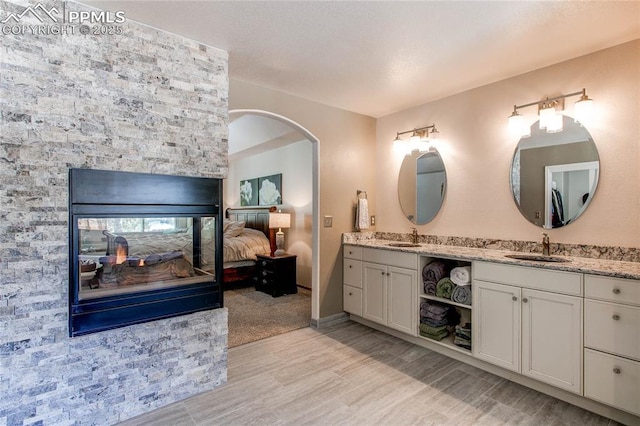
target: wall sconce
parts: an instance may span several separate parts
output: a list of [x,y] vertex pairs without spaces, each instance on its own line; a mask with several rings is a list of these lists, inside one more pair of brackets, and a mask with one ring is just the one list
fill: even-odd
[[[397,132],[396,137],[393,141],[394,149],[398,151],[402,152],[406,155],[410,155],[414,151],[426,152],[435,149],[429,142],[438,138],[439,137],[439,133],[434,124],[432,125],[405,131]],[[412,133],[408,141],[403,140],[400,136],[408,133]]]
[[513,134],[523,137],[531,136],[529,127],[525,125],[523,116],[516,111],[519,109],[536,105],[538,106],[539,124],[541,129],[545,129],[550,133],[560,132],[563,130],[561,110],[564,111],[564,99],[568,97],[580,95],[580,99],[575,103],[574,110],[574,120],[582,124],[589,121],[592,115],[592,110],[593,100],[586,95],[586,88],[581,91],[572,93],[551,98],[547,98],[543,101],[534,102],[522,105],[515,105],[512,113],[509,119],[509,127]]
[[271,258],[272,257],[285,254],[284,245],[284,233],[282,232],[282,228],[290,228],[291,219],[291,215],[288,213],[283,213],[281,210],[276,213],[269,213],[269,222],[268,226],[272,229],[278,228],[278,231],[276,233],[276,248],[275,252],[270,253]]

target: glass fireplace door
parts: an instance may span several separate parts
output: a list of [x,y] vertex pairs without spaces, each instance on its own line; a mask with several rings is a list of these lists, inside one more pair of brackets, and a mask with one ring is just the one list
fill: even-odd
[[80,285],[78,295],[79,300],[192,284],[216,279],[215,256],[216,218],[210,216],[194,217],[172,216],[144,216],[142,217],[81,217],[77,219],[78,255],[78,281]]

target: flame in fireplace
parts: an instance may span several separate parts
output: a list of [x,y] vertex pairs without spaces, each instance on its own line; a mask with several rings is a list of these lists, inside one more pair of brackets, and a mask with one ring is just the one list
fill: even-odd
[[141,267],[145,265],[143,264],[145,264],[143,259],[140,259],[139,264],[138,266],[142,266]]
[[122,264],[126,259],[127,255],[126,248],[123,246],[118,244],[116,248],[116,264]]

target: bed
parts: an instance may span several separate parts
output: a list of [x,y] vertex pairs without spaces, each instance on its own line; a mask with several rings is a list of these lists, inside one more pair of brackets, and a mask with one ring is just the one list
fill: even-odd
[[[269,213],[278,210],[273,206],[269,207],[228,208],[225,213],[226,219],[225,223],[236,222],[244,222],[245,229],[257,230],[264,234],[268,242],[268,250],[264,249],[259,253],[255,254],[269,254],[275,251],[275,235],[274,230],[269,229]],[[253,278],[255,273],[255,258],[234,262],[224,262],[224,283],[230,283],[248,280]],[[228,231],[227,236],[223,238],[225,250],[234,243],[233,238]]]
[[[269,229],[269,213],[277,211],[275,207],[252,207],[248,208],[228,208],[225,213],[225,219],[223,225],[223,272],[225,284],[253,279],[255,273],[256,255],[261,254],[270,255],[275,249],[275,235],[273,230]],[[180,230],[168,232],[132,232],[115,234],[109,231],[102,232],[106,238],[106,256],[115,256],[119,248],[124,249],[123,254],[129,258],[146,260],[156,256],[171,256],[178,253],[193,265],[192,243],[193,239],[191,227]],[[202,247],[198,267],[210,274],[215,274],[215,246],[212,233],[203,232]],[[214,223],[204,222],[204,229]]]

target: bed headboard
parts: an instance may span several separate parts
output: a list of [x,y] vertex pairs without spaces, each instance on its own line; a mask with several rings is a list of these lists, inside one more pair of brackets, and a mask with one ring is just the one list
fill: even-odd
[[226,216],[229,220],[236,221],[244,221],[246,222],[245,226],[249,228],[260,230],[268,237],[270,233],[269,224],[269,213],[277,210],[275,206],[269,207],[256,207],[234,208],[226,208]]
[[226,218],[235,221],[245,221],[245,227],[259,230],[263,232],[269,240],[271,249],[271,253],[272,257],[276,249],[275,236],[275,230],[269,228],[269,213],[277,210],[275,206],[269,207],[256,207],[234,208],[226,208]]

